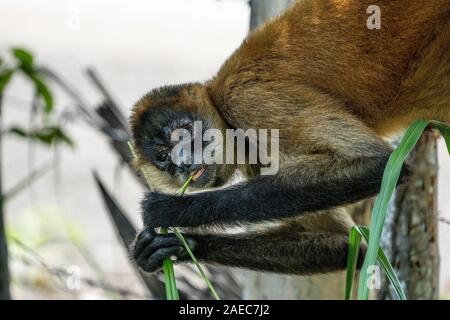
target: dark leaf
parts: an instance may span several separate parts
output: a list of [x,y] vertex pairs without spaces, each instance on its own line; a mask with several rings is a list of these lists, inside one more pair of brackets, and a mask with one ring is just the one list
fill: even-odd
[[74,144],[70,137],[59,127],[54,126],[56,127],[45,127],[33,133],[33,136],[37,139],[44,143],[50,144],[54,143],[63,142],[71,146],[75,145]]
[[74,142],[73,141],[66,133],[61,127],[54,127],[56,139],[67,144],[67,145],[74,146]]
[[60,127],[54,126],[47,127],[41,128],[32,132],[28,132],[24,129],[19,127],[13,127],[8,130],[8,132],[24,138],[34,139],[48,145],[55,143],[60,143],[62,142],[68,145],[73,146],[74,144],[72,140]]
[[17,135],[24,138],[28,137],[28,133],[23,129],[18,127],[13,127],[8,130],[9,133]]
[[32,54],[26,50],[21,48],[13,48],[12,52],[14,56],[19,62],[19,69],[23,71],[26,76],[34,83],[36,90],[39,96],[43,99],[44,105],[44,111],[47,113],[51,112],[53,108],[53,97],[51,92],[39,73],[34,66]]
[[42,79],[37,73],[33,72],[29,73],[26,73],[33,82],[34,82],[38,95],[43,99],[44,103],[44,110],[47,114],[53,110],[53,96],[51,92],[48,87]]
[[2,93],[6,86],[9,82],[14,72],[14,70],[10,69],[6,69],[5,71],[0,74],[0,94]]
[[31,53],[26,50],[22,48],[13,48],[12,51],[13,56],[17,59],[21,67],[23,67],[29,70],[33,70],[33,57]]

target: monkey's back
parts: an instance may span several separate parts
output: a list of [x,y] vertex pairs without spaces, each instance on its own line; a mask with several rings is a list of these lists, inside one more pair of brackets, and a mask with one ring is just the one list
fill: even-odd
[[[450,1],[446,0],[384,0],[376,2],[381,10],[381,30],[371,30],[367,29],[367,8],[374,2],[369,0],[303,0],[296,3],[284,14],[253,32],[243,44],[225,64],[211,83],[211,91],[217,102],[227,108],[231,107],[230,99],[235,105],[239,101],[248,101],[250,97],[243,97],[242,90],[248,95],[258,96],[256,88],[262,84],[265,89],[272,88],[274,92],[284,90],[286,95],[295,94],[295,86],[299,84],[314,87],[342,101],[358,116],[380,133],[394,130],[397,122],[415,117],[428,116],[450,121],[448,110],[450,99],[448,95],[450,79],[449,45]],[[242,103],[237,109],[255,108],[255,106]],[[423,104],[424,100],[434,103]],[[231,109],[230,118],[235,111]]]

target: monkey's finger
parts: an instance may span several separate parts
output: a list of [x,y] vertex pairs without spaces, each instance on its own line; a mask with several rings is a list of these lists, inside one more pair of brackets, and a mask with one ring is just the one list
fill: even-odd
[[144,269],[145,271],[150,272],[154,272],[161,268],[164,260],[172,257],[173,256],[177,257],[179,255],[183,254],[184,250],[185,249],[181,246],[178,246],[174,247],[162,248],[156,251],[150,256],[145,265],[145,266],[147,270]]
[[157,234],[157,233],[154,229],[150,228],[146,228],[139,234],[137,239],[138,241],[144,238],[151,237],[149,238],[154,238]]
[[171,247],[180,246],[180,243],[178,239],[175,235],[171,234],[171,235],[160,236],[154,237],[151,241],[147,242],[145,248],[139,253],[139,257],[142,257],[146,259],[152,255],[156,250],[163,248]]
[[149,229],[147,228],[140,233],[135,241],[135,244],[133,250],[134,257],[135,257],[139,256],[142,252],[151,242],[155,238],[156,234],[156,233],[153,229]]
[[178,239],[175,235],[171,234],[171,235],[162,236],[158,236],[150,241],[151,242],[146,242],[146,246],[139,254],[135,256],[135,260],[138,266],[145,270],[148,269],[147,264],[150,257],[158,250],[165,248],[176,247],[180,246],[180,243]]

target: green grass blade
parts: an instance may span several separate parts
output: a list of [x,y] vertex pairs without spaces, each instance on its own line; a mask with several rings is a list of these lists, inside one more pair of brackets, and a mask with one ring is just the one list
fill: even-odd
[[210,281],[206,275],[203,269],[194,255],[187,242],[181,233],[176,229],[173,230],[175,234],[183,245],[185,249],[188,253],[195,266],[196,266],[199,273],[205,282],[214,298],[217,300],[221,300]]
[[361,236],[358,232],[355,227],[352,227],[350,231],[349,242],[349,246],[347,264],[346,281],[345,296],[345,300],[350,300],[352,296],[353,285],[356,269],[360,247],[361,240]]
[[[383,250],[379,247],[378,254],[378,259],[377,257],[378,262],[385,273],[390,283],[393,287],[398,299],[403,300],[407,300],[406,295],[396,274],[389,260]],[[362,236],[367,244],[369,241],[369,230],[367,227],[357,226],[356,228],[358,233]]]
[[383,176],[381,190],[379,195],[376,200],[372,213],[370,228],[372,237],[370,239],[367,252],[360,277],[358,291],[358,299],[364,300],[368,300],[369,290],[367,284],[368,275],[367,273],[368,267],[375,264],[377,260],[379,245],[384,224],[389,204],[398,181],[403,164],[409,154],[413,149],[417,143],[426,127],[431,123],[436,128],[440,130],[443,135],[450,153],[450,130],[448,126],[443,123],[429,120],[417,120],[407,130],[399,146],[392,154],[387,165]]
[[[173,262],[169,259],[165,259],[163,263],[163,270],[165,283],[166,293],[167,300],[179,300],[179,295],[178,290],[176,284],[176,280],[173,266]],[[164,234],[162,229],[160,234]],[[166,232],[165,233],[167,234],[167,230],[165,230]]]
[[[361,239],[362,237],[368,244],[369,238],[369,228],[359,226],[355,226],[350,230],[349,245],[349,251],[347,263],[346,289],[345,294],[345,299],[350,300],[352,296],[352,292],[354,279],[358,257]],[[383,250],[379,247],[377,260],[388,279],[388,280],[393,287],[398,298],[402,300],[406,300],[406,295],[402,288],[399,280],[392,266],[386,256]]]
[[[178,229],[174,228],[173,229],[174,233],[180,241],[189,255],[192,261],[196,267],[200,275],[203,279],[208,287],[211,293],[216,300],[220,300],[219,296],[218,295],[210,281],[206,275],[203,269],[194,255],[183,235],[180,233]],[[189,186],[193,179],[191,175],[183,185],[177,193],[177,194],[182,195],[186,192]]]
[[378,261],[381,267],[385,273],[388,279],[388,280],[393,287],[398,299],[403,300],[407,300],[406,294],[403,289],[399,280],[392,266],[384,252],[380,248],[378,257]]
[[446,143],[447,149],[450,156],[450,126],[444,123],[436,121],[431,121],[432,126],[439,130],[441,133]]
[[389,204],[398,181],[403,163],[418,141],[423,131],[429,122],[424,120],[420,120],[415,122],[409,127],[398,148],[393,153],[389,159],[385,172],[383,176],[381,190],[379,195],[376,200],[372,213],[370,228],[372,235],[369,242],[367,252],[361,272],[358,290],[358,299],[364,300],[368,300],[369,290],[367,285],[368,273],[367,271],[370,265],[375,265],[377,258],[378,251],[381,235]]
[[193,179],[192,176],[189,176],[189,177],[185,182],[178,192],[177,193],[177,194],[182,195],[184,195]]

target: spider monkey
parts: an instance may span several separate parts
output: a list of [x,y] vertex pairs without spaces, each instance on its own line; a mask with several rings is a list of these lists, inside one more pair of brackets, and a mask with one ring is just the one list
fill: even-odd
[[[398,133],[416,119],[429,118],[450,123],[450,2],[446,0],[303,0],[296,2],[283,14],[252,32],[212,79],[206,82],[162,87],[151,91],[136,104],[130,120],[138,157],[137,166],[148,169],[155,185],[175,188],[199,167],[195,165],[176,165],[167,160],[172,146],[170,137],[175,128],[191,128],[194,121],[201,120],[208,127],[223,130],[230,128],[280,128],[280,169],[276,175],[259,175],[259,165],[207,165],[199,180],[193,183],[193,187],[206,190],[182,196],[157,191],[149,192],[142,201],[144,229],[137,238],[133,249],[136,262],[144,271],[153,272],[160,268],[164,259],[175,256],[180,262],[189,260],[176,236],[156,234],[155,227],[189,227],[185,235],[197,258],[205,262],[278,273],[305,274],[328,272],[346,268],[348,230],[353,222],[341,207],[378,194],[384,169],[392,150],[385,138]],[[234,234],[221,233],[204,227],[245,225],[265,222],[277,222],[270,227]],[[381,10],[381,30],[369,30],[366,25],[368,5],[377,4]],[[248,180],[229,186],[223,187],[238,168]],[[408,176],[408,168],[402,171],[402,181]]]

